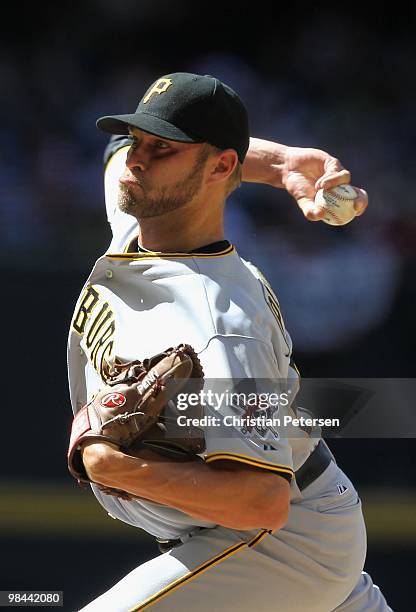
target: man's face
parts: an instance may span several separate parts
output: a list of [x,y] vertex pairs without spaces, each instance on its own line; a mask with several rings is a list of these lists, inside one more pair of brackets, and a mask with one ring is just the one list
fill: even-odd
[[126,169],[120,180],[120,185],[118,203],[120,210],[141,219],[159,216],[182,207],[192,201],[200,192],[205,164],[209,154],[208,148],[200,144],[181,143],[152,135],[135,128],[131,128],[130,133],[134,140],[127,157]]

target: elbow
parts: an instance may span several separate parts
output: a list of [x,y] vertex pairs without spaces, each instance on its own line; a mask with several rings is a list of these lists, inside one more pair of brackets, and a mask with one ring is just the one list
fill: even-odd
[[274,500],[270,505],[270,508],[265,517],[266,523],[264,527],[265,528],[272,531],[276,531],[280,529],[286,525],[289,515],[290,503],[289,496],[279,496],[279,498]]
[[89,443],[84,446],[82,450],[82,458],[84,466],[88,476],[92,482],[103,484],[103,476],[107,473],[109,464],[113,450],[109,445],[100,443]]
[[[262,491],[258,491],[258,495],[252,498],[252,502],[249,506],[250,510],[249,514],[250,518],[251,529],[256,528],[266,529],[271,531],[275,531],[282,528],[287,522],[289,514],[290,504],[290,485],[283,477],[277,477],[280,479],[276,482],[271,482],[269,477]],[[276,481],[276,475],[268,475]]]

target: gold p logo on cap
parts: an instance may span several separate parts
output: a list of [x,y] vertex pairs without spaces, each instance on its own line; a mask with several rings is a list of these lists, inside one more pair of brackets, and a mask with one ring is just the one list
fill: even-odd
[[160,78],[154,85],[147,95],[145,97],[143,100],[143,104],[146,104],[150,99],[153,94],[157,94],[159,95],[167,91],[168,88],[173,84],[171,79],[164,78]]

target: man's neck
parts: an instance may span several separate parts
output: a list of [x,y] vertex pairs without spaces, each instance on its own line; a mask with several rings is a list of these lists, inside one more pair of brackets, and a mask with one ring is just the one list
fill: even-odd
[[138,236],[138,243],[146,250],[158,252],[179,252],[186,253],[191,252],[205,245],[224,240],[224,232],[218,233],[213,232],[188,236],[183,235],[179,236],[171,233],[164,237],[159,231],[155,236],[141,229],[140,228]]
[[[224,251],[229,250],[231,244],[228,240],[224,239],[225,240],[216,241],[212,243],[202,245],[196,248],[192,248],[190,251],[176,250],[173,252],[176,254],[217,254]],[[153,253],[156,252],[149,249],[146,249],[139,243],[137,237],[136,240],[130,242],[128,252],[144,252]],[[167,251],[156,251],[157,253],[168,254],[172,254],[171,250]]]
[[174,210],[174,214],[168,214],[155,217],[140,219],[139,224],[138,242],[144,249],[161,252],[191,252],[195,249],[224,239],[223,217],[219,214],[213,215],[201,210],[198,215],[190,213],[185,209]]

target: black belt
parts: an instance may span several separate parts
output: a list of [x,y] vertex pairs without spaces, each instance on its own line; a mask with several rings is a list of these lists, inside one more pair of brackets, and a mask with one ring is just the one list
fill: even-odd
[[318,444],[305,462],[295,473],[295,477],[298,487],[301,491],[314,482],[325,470],[333,459],[333,456],[326,444],[321,439]]
[[[182,540],[178,538],[179,539],[166,539],[156,538],[156,542],[158,546],[161,553],[163,553],[167,552],[173,548],[174,548],[183,544]],[[204,527],[197,527],[197,532],[207,529]],[[190,534],[189,537],[192,537],[192,534]]]
[[[296,483],[301,491],[314,482],[324,471],[333,459],[333,456],[324,441],[320,440],[318,444],[305,462],[295,473]],[[165,539],[155,538],[161,553],[167,552],[173,548],[178,546],[183,543],[181,539]]]
[[183,544],[183,543],[181,539],[174,539],[168,540],[157,538],[156,537],[156,542],[158,546],[159,550],[162,554],[174,548]]

